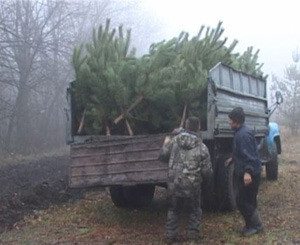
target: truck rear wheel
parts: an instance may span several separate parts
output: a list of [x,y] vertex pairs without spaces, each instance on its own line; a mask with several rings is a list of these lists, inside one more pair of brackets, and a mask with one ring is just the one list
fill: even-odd
[[236,199],[237,189],[236,178],[234,174],[234,168],[233,164],[227,167],[225,166],[225,162],[229,157],[230,156],[222,155],[218,160],[217,184],[217,190],[216,188],[217,196],[217,208],[222,211],[231,211],[235,210],[236,206]]
[[155,185],[151,185],[143,184],[145,185],[127,186],[111,186],[110,188],[110,192],[111,198],[115,206],[123,208],[139,208],[144,207],[150,205],[153,198],[155,189]]
[[128,207],[131,208],[139,208],[147,206],[151,204],[154,194],[155,189],[155,185],[149,185],[145,184],[143,185],[129,186],[123,187],[124,189],[124,195],[127,201]]
[[277,180],[278,178],[278,153],[277,146],[278,145],[274,144],[274,148],[275,148],[273,152],[271,153],[271,157],[270,161],[266,163],[266,176],[268,180]]
[[216,203],[214,189],[214,178],[212,177],[211,179],[207,179],[204,181],[203,181],[201,189],[202,198],[201,199],[202,203],[201,205],[203,209],[212,211],[216,209]]
[[111,186],[109,189],[111,198],[115,206],[118,207],[124,208],[128,206],[127,201],[124,194],[123,186]]

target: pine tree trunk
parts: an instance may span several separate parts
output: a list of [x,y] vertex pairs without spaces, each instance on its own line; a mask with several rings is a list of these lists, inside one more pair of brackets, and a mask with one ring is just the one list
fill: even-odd
[[106,125],[106,136],[111,136],[111,132],[109,127],[110,126]]
[[183,127],[184,125],[184,123],[186,119],[187,105],[186,101],[185,104],[182,117],[181,120],[180,127]]
[[80,134],[82,132],[84,124],[86,112],[86,110],[85,108],[81,118],[79,126],[77,133],[78,134]]
[[131,127],[127,119],[125,119],[125,123],[127,128],[127,130],[130,136],[133,136],[134,135]]
[[117,124],[124,118],[125,114],[129,113],[129,112],[137,106],[144,98],[144,96],[143,95],[139,95],[138,97],[132,105],[131,103],[131,106],[124,112],[114,120],[114,123]]
[[109,117],[105,116],[104,119],[105,117],[104,122],[106,134],[106,136],[111,136],[111,132],[107,118]]

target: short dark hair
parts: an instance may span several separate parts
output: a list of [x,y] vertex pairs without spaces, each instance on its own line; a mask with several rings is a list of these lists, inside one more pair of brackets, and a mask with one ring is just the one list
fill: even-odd
[[187,130],[193,131],[196,132],[199,130],[200,126],[200,120],[196,117],[191,117],[187,118],[186,122],[186,126],[185,124]]
[[243,124],[245,121],[245,116],[244,111],[242,107],[238,107],[234,108],[229,114],[228,117],[233,121],[236,123]]

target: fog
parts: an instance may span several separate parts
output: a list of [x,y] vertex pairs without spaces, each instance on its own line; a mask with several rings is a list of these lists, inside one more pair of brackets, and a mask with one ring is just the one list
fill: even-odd
[[246,1],[231,0],[225,1],[218,0],[204,1],[206,2],[189,0],[184,1],[172,0],[159,1],[155,0],[146,0],[142,3],[148,10],[154,13],[157,18],[161,19],[161,33],[163,38],[169,38],[176,35],[182,30],[195,34],[201,25],[205,25],[214,27],[219,21],[223,21],[223,27],[226,29],[224,35],[230,38],[228,40],[237,39],[239,43],[236,50],[242,52],[249,46],[260,49],[260,62],[264,63],[264,71],[268,74],[275,73],[279,75],[283,75],[283,69],[292,62],[292,53],[300,43],[299,18],[300,4],[296,1],[291,0],[283,1],[258,1],[260,0]]
[[[300,38],[297,20],[299,9],[296,1],[287,0],[274,2],[262,1],[196,1],[189,0],[181,1],[132,0],[72,1],[56,1],[52,0],[32,1],[6,1],[0,0],[0,150],[1,154],[29,154],[58,149],[65,146],[65,136],[66,121],[65,110],[66,106],[65,91],[68,85],[74,78],[74,72],[71,63],[72,52],[75,46],[90,39],[93,28],[103,24],[107,18],[111,18],[114,28],[123,23],[125,28],[132,28],[132,41],[131,45],[136,47],[138,56],[146,53],[151,43],[178,36],[183,29],[193,35],[198,32],[201,25],[215,27],[219,21],[223,21],[224,35],[229,38],[229,43],[236,38],[239,42],[236,51],[243,52],[249,46],[260,49],[259,62],[264,64],[263,70],[267,75],[275,74],[280,77],[284,76],[284,68],[293,63],[292,54],[299,44]],[[271,75],[267,81],[271,84]]]

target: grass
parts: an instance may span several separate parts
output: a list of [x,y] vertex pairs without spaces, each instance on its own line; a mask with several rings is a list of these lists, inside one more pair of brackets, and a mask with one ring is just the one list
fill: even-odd
[[[154,201],[150,207],[140,210],[118,209],[112,204],[108,192],[93,191],[86,193],[85,197],[77,202],[57,206],[53,206],[46,210],[37,212],[33,215],[27,216],[22,221],[15,224],[14,229],[5,232],[0,235],[0,244],[76,244],[100,244],[104,245],[115,244],[163,244],[167,207],[165,189],[157,189]],[[246,239],[235,232],[236,228],[243,225],[241,216],[238,212],[224,213],[210,213],[204,212],[201,228],[202,244],[300,244],[300,229],[299,225],[300,215],[299,209],[300,191],[300,164],[298,160],[300,153],[300,138],[291,138],[287,136],[283,140],[283,153],[280,160],[278,181],[267,181],[264,176],[259,193],[259,207],[265,229],[263,233]]]

